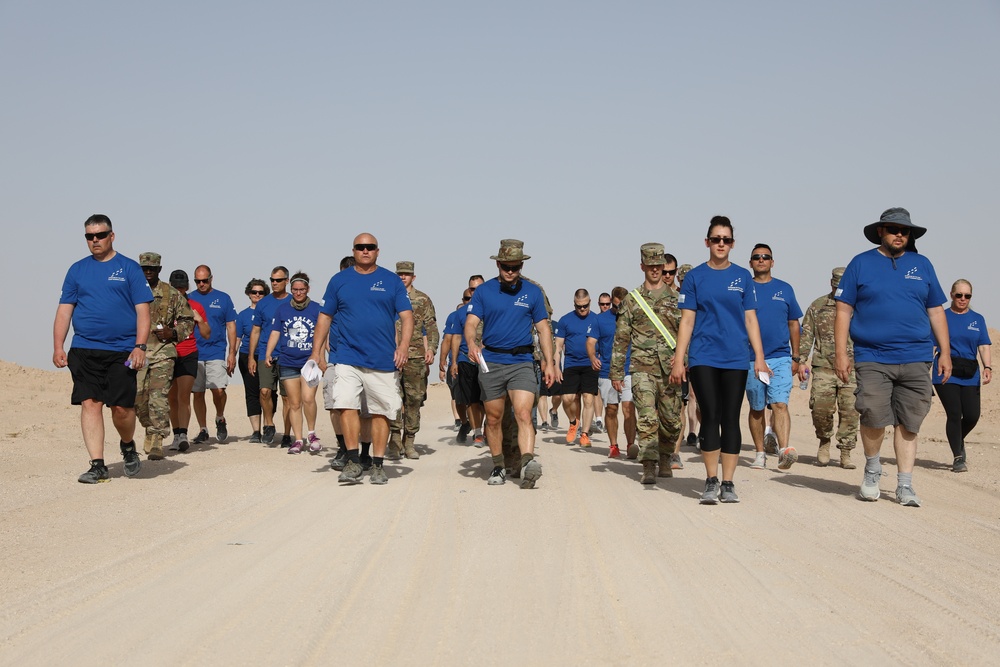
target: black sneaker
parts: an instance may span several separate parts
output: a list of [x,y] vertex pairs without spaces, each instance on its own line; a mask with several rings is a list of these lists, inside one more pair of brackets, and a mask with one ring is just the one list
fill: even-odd
[[291,436],[288,434],[284,434],[282,438],[280,445],[281,448],[287,448],[291,446],[292,442]]
[[553,429],[557,429],[559,425],[558,413],[550,411],[550,424]]
[[456,437],[456,441],[460,443],[466,443],[468,435],[471,431],[472,427],[470,422],[466,422],[461,424],[458,433]]
[[360,463],[363,472],[367,472],[372,468],[373,464],[373,458],[369,455],[361,455],[359,458]]
[[206,428],[202,428],[196,437],[192,440],[192,444],[202,444],[208,441],[210,436]]
[[274,439],[276,432],[275,425],[264,425],[262,433],[262,443],[270,445],[273,444]]
[[219,444],[225,443],[228,437],[228,433],[227,426],[225,418],[216,419],[217,436],[217,440]]
[[249,442],[253,444],[260,444],[262,441],[262,434],[258,431],[254,431],[251,436]]
[[693,447],[697,445],[698,441],[698,436],[694,433],[689,433],[687,437],[686,442],[688,446]]
[[455,422],[454,426],[456,430],[460,428],[462,423],[460,419],[456,419]]
[[134,442],[127,445],[123,445],[121,449],[124,461],[124,473],[126,477],[134,477],[139,473],[141,465],[140,458],[136,450]]
[[92,484],[107,482],[110,480],[108,469],[106,466],[101,466],[91,461],[90,469],[78,478],[79,483]]
[[349,459],[346,449],[342,448],[338,450],[336,455],[331,464],[332,469],[339,471],[343,470]]

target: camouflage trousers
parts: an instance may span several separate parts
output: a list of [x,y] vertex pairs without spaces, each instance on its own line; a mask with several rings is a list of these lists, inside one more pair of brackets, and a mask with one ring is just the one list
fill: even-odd
[[392,420],[389,431],[393,434],[399,434],[401,431],[408,435],[415,435],[420,430],[420,410],[426,400],[427,390],[428,367],[425,362],[423,357],[409,359],[401,370],[400,377],[400,390],[402,401],[402,408],[396,419]]
[[640,450],[639,459],[643,461],[658,461],[660,456],[672,454],[682,428],[682,406],[680,386],[670,384],[666,372],[658,374],[632,371],[632,391],[636,414],[637,438]]
[[834,435],[834,416],[839,413],[839,422],[836,434],[839,449],[848,451],[856,447],[859,424],[859,414],[855,409],[855,398],[856,382],[852,373],[850,381],[846,383],[840,381],[833,370],[824,368],[813,369],[809,407],[812,412],[812,418],[817,439],[830,442]]
[[168,395],[172,382],[175,358],[165,358],[151,361],[137,373],[137,384],[138,388],[135,405],[138,419],[148,435],[158,435],[164,438],[169,438],[172,434],[169,417],[169,406]]

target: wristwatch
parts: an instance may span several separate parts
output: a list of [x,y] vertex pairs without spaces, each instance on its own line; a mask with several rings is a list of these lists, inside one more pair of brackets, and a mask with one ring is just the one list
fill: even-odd
[[800,357],[794,356],[790,359],[795,363],[799,363],[800,361]]
[[136,344],[134,347],[139,349],[143,351],[143,352],[147,351],[147,347],[146,344]]

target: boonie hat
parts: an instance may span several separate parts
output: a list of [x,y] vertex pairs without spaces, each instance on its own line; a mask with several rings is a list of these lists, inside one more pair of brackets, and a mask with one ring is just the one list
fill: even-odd
[[640,251],[642,264],[649,266],[662,265],[666,264],[665,252],[663,244],[657,243],[646,243],[641,246]]
[[911,228],[906,249],[910,251],[916,252],[915,241],[927,232],[926,228],[918,226],[912,224],[909,213],[906,209],[898,207],[888,209],[882,213],[879,221],[865,226],[864,233],[866,239],[875,244],[880,244],[881,240],[878,233],[878,227],[884,225],[894,225]]
[[161,267],[161,255],[154,252],[144,252],[139,255],[139,265],[142,267]]
[[683,264],[678,268],[677,275],[677,280],[683,280],[687,272],[688,272],[694,267],[689,264]]
[[497,255],[491,256],[490,259],[502,262],[520,262],[530,259],[530,256],[524,255],[523,250],[524,242],[516,239],[503,239],[500,243],[500,248]]

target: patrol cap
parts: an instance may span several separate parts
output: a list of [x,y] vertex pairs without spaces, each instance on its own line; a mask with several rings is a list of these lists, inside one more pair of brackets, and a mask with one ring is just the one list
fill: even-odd
[[662,265],[666,264],[665,251],[664,246],[659,243],[647,243],[642,245],[640,249],[641,255],[641,263],[649,266]]
[[500,243],[500,248],[497,255],[491,256],[490,259],[502,262],[520,262],[530,259],[530,256],[524,255],[523,250],[524,242],[516,239],[503,239]]
[[693,267],[693,266],[689,264],[682,264],[677,271],[677,279],[682,281],[688,271],[689,272]]
[[414,274],[415,267],[414,262],[410,261],[401,261],[396,263],[396,274]]
[[188,275],[183,269],[178,269],[171,272],[169,280],[170,285],[178,289],[186,289],[189,285],[189,280]]
[[832,270],[832,280],[840,280],[846,270],[846,267],[837,267]]
[[161,267],[161,255],[154,252],[144,252],[139,255],[139,260],[138,262],[141,267]]

